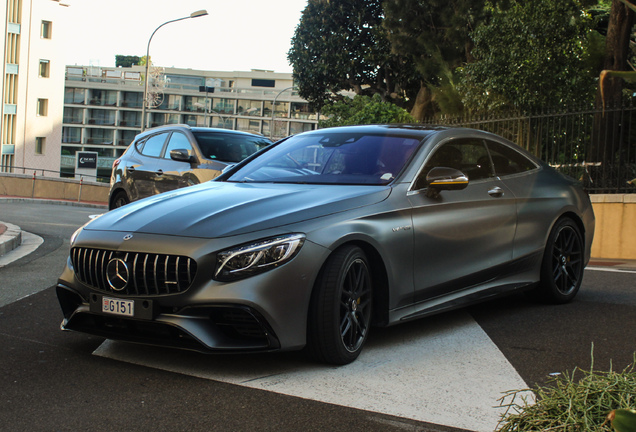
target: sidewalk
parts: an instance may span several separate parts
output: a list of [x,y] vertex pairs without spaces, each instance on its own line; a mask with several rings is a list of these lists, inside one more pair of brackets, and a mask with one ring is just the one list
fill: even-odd
[[0,222],[0,257],[11,251],[19,247],[22,242],[22,233],[21,229],[17,226],[3,222]]
[[[21,228],[7,222],[0,221],[0,257],[1,257],[21,246],[25,242]],[[89,207],[102,209],[107,211],[107,207],[104,203],[98,202],[89,202],[83,201],[81,202],[69,200],[58,200],[35,198],[28,198],[13,196],[8,196],[4,195],[0,197],[0,202],[36,202],[42,204],[49,204],[74,206]],[[31,237],[36,237],[38,236],[28,235]]]

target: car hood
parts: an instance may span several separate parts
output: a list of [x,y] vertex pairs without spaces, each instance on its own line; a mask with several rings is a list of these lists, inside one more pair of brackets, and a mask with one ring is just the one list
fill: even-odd
[[387,186],[362,186],[273,184],[209,182],[166,193],[135,202],[109,212],[92,221],[84,229],[95,230],[146,233],[205,238],[215,238],[242,234],[291,224],[377,203],[387,198],[392,190]]

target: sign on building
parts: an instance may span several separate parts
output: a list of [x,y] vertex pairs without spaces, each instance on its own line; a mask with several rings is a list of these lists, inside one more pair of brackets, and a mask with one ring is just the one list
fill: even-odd
[[76,157],[75,178],[78,179],[83,176],[87,177],[86,181],[87,180],[92,181],[96,181],[97,171],[97,166],[98,152],[86,152],[82,151],[76,153]]

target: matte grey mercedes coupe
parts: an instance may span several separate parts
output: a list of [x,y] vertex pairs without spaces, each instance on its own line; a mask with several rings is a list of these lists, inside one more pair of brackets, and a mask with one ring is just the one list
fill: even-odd
[[594,217],[589,197],[576,183],[513,144],[493,134],[470,129],[393,125],[322,129],[289,137],[251,156],[212,181],[147,198],[108,212],[86,224],[73,235],[68,262],[56,288],[64,317],[61,328],[122,340],[209,352],[248,352],[305,349],[315,360],[343,365],[357,359],[373,326],[387,326],[449,310],[520,289],[546,302],[563,303],[573,299],[580,287],[594,232]]

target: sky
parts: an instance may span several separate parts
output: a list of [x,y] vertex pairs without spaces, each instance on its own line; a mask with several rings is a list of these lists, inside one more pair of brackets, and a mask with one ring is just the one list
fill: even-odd
[[67,0],[68,8],[64,8],[64,20],[68,25],[65,30],[68,47],[65,51],[65,65],[115,67],[115,54],[145,56],[149,38],[153,31],[166,21],[188,16],[194,12],[205,8],[209,15],[166,24],[155,33],[150,44],[150,56],[154,65],[162,67],[171,67],[221,71],[249,71],[253,69],[263,69],[278,72],[292,72],[292,67],[288,64],[287,57],[293,35],[308,0]]

